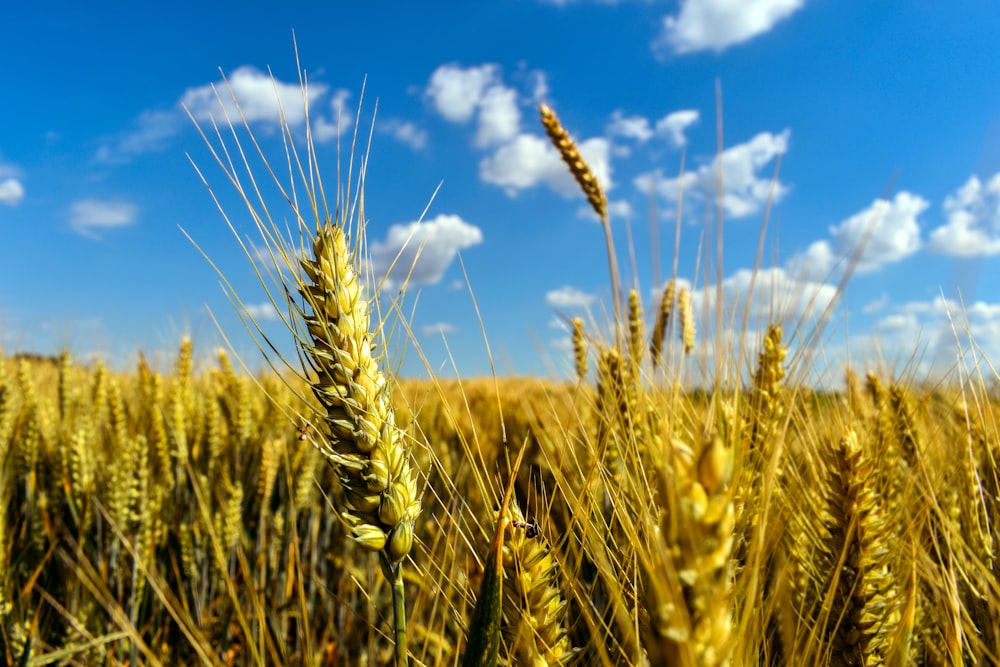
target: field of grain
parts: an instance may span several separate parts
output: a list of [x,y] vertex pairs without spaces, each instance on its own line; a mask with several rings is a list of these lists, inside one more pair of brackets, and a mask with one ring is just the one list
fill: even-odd
[[782,326],[773,323],[744,356],[715,350],[716,381],[707,390],[686,382],[697,333],[688,291],[668,281],[652,306],[621,282],[602,191],[553,111],[543,106],[542,123],[605,226],[612,288],[611,323],[600,329],[573,322],[577,378],[560,385],[531,379],[403,380],[392,377],[384,351],[388,321],[406,321],[379,308],[363,271],[363,210],[346,190],[328,214],[309,151],[288,154],[289,172],[307,197],[288,197],[306,241],[293,246],[270,224],[267,204],[242,191],[232,160],[219,159],[260,227],[284,311],[301,355],[258,377],[239,372],[225,351],[208,367],[195,369],[192,341],[183,339],[171,372],[156,372],[144,363],[126,374],[72,360],[0,356],[0,453],[4,515],[0,524],[2,654],[7,664],[492,665],[995,665],[1000,659],[998,405],[985,389],[994,380],[968,371],[935,386],[864,369],[844,370],[846,391],[823,391],[787,381],[820,355],[791,355]]

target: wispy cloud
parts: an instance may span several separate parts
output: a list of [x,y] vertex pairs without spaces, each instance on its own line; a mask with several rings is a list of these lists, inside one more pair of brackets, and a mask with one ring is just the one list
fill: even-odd
[[[189,127],[188,112],[200,124],[229,117],[235,125],[245,119],[248,123],[276,125],[283,121],[293,128],[303,126],[307,113],[299,83],[281,81],[251,65],[242,65],[213,83],[187,88],[171,108],[144,111],[134,122],[132,128],[108,139],[96,152],[94,159],[101,163],[125,163],[142,154],[164,149],[172,139]],[[331,102],[330,119],[319,113],[311,115],[315,138],[321,142],[337,137],[337,112],[350,93],[340,90],[331,95],[329,85],[311,81],[308,86],[307,103],[311,109],[320,101],[329,98]],[[351,126],[353,116],[346,112],[341,120],[341,131]]]
[[271,302],[263,302],[256,304],[246,304],[246,310],[248,315],[258,322],[269,321],[278,321],[281,317]]
[[684,131],[699,120],[701,114],[696,110],[680,110],[668,114],[654,124],[642,115],[626,115],[624,111],[619,109],[613,112],[606,130],[609,135],[634,140],[640,143],[644,143],[655,137],[664,137],[674,148],[683,146],[688,142]]
[[621,137],[629,139],[633,139],[641,143],[649,140],[654,134],[653,130],[648,119],[640,115],[626,115],[623,110],[617,109],[612,114],[606,130],[609,135]]
[[138,209],[134,204],[124,201],[105,201],[93,199],[85,199],[74,202],[71,207],[69,220],[71,228],[82,236],[95,239],[100,237],[100,232],[134,224],[138,214]]
[[415,123],[408,121],[402,121],[398,119],[388,119],[376,123],[376,128],[388,134],[398,141],[414,150],[420,150],[426,146],[428,138],[428,133],[424,130],[418,127]]
[[883,311],[889,303],[889,297],[887,293],[882,293],[879,298],[864,305],[861,311],[866,314],[875,314]]
[[664,17],[662,33],[654,43],[654,50],[682,54],[708,50],[720,52],[736,44],[742,43],[769,31],[778,23],[803,7],[804,0],[681,0],[678,14]]
[[722,184],[721,202],[726,215],[732,218],[742,218],[759,212],[770,198],[777,203],[790,189],[782,182],[774,182],[770,174],[762,174],[762,169],[787,150],[790,130],[786,129],[780,134],[761,132],[747,142],[733,146],[723,151],[719,157],[693,171],[687,171],[679,178],[663,178],[659,171],[643,174],[635,179],[634,184],[640,191],[649,192],[652,187],[668,201],[677,201],[679,184],[683,188],[684,196],[704,200],[707,195],[714,195],[717,185],[719,160],[721,160]]
[[570,308],[588,308],[596,300],[596,296],[585,292],[573,286],[566,286],[546,292],[546,303],[550,306],[563,309]]
[[[837,288],[832,284],[805,279],[779,267],[772,267],[754,272],[748,269],[740,269],[722,281],[722,307],[735,309],[740,319],[745,313],[752,322],[771,322],[780,321],[793,323],[803,319],[815,319],[822,315],[837,297]],[[717,289],[713,284],[692,293],[692,305],[695,313],[714,311]]]
[[426,337],[447,335],[455,332],[456,330],[455,326],[446,322],[439,322],[431,324],[425,325],[421,327],[421,333]]
[[686,145],[687,139],[685,132],[687,128],[695,123],[699,120],[700,116],[698,111],[689,109],[676,111],[669,114],[660,119],[655,125],[656,134],[664,136],[676,147],[680,147]]
[[164,149],[172,138],[181,133],[185,126],[183,112],[179,107],[172,110],[151,110],[143,112],[133,123],[133,128],[123,133],[101,146],[95,154],[95,162],[107,164],[117,164],[126,163],[138,155]]

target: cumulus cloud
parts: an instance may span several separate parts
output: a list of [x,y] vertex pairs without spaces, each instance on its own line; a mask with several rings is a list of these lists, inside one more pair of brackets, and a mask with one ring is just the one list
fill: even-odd
[[[141,154],[163,149],[169,141],[190,125],[188,112],[200,123],[208,123],[214,118],[220,121],[227,115],[234,124],[242,122],[240,115],[249,123],[267,123],[275,125],[283,120],[291,127],[301,127],[306,121],[306,110],[303,100],[303,92],[298,82],[283,82],[249,64],[235,68],[225,80],[221,79],[213,83],[189,88],[183,92],[175,105],[168,109],[148,110],[140,114],[130,129],[104,143],[95,154],[95,160],[104,163],[124,163]],[[331,101],[331,119],[315,112],[311,117],[316,141],[326,141],[337,137],[337,111],[350,94],[340,89],[330,96],[330,86],[317,82],[309,82],[307,100],[310,110],[319,101],[329,97]],[[346,112],[341,120],[341,131],[351,127],[353,115]]]
[[814,242],[805,253],[792,259],[790,263],[801,269],[822,275],[830,272],[839,260],[849,261],[860,248],[856,272],[861,273],[873,272],[888,264],[897,262],[917,252],[921,245],[918,219],[928,206],[928,202],[919,196],[903,190],[891,201],[877,199],[868,207],[829,229],[831,238]]
[[321,114],[311,114],[310,121],[312,134],[316,141],[326,142],[348,135],[353,126],[356,119],[356,111],[347,106],[351,95],[350,91],[343,89],[337,89],[330,96],[328,105],[329,111],[329,119]]
[[718,162],[721,158],[722,182],[722,204],[725,214],[732,218],[744,217],[760,212],[770,196],[777,203],[790,189],[780,182],[773,182],[770,175],[761,175],[760,171],[786,150],[791,130],[787,129],[778,135],[767,132],[759,133],[748,142],[728,148],[718,157],[694,171],[685,172],[680,178],[663,178],[659,172],[646,173],[637,177],[634,182],[638,189],[647,192],[654,187],[666,200],[677,201],[678,185],[683,188],[685,198],[692,195],[696,198],[714,197],[717,185]]
[[463,68],[455,64],[447,64],[439,67],[433,72],[424,94],[437,112],[448,120],[455,123],[467,122],[473,115],[480,103],[486,88],[497,80],[499,69],[496,64],[486,64],[476,67]]
[[[284,119],[291,127],[300,126],[305,122],[306,112],[302,97],[303,92],[298,82],[290,83],[274,79],[268,74],[250,65],[237,67],[228,77],[228,88],[225,81],[188,89],[178,102],[200,122],[222,117],[223,112],[234,121],[242,115],[250,123],[263,121],[277,123]],[[310,105],[328,92],[329,87],[323,83],[310,82],[308,88],[308,101]]]
[[246,311],[253,319],[259,322],[268,321],[279,321],[280,315],[271,302],[263,302],[256,304],[250,304],[246,305]]
[[943,254],[963,257],[993,255],[1000,253],[1000,173],[997,173],[984,185],[977,176],[972,176],[968,181],[945,199],[943,209],[947,217],[947,223],[931,231],[928,241],[929,250]]
[[458,216],[441,214],[431,220],[391,226],[385,240],[371,243],[371,254],[372,266],[377,276],[387,275],[394,284],[401,284],[409,275],[411,284],[435,284],[439,282],[459,251],[482,243],[483,237],[481,230]]
[[673,146],[678,147],[686,145],[687,141],[685,130],[691,125],[699,121],[700,115],[697,110],[680,110],[666,115],[655,124],[656,135],[666,136]]
[[389,119],[376,124],[376,127],[389,134],[396,140],[414,150],[420,150],[426,146],[428,135],[426,131],[420,128],[412,122],[395,119]]
[[[483,181],[504,188],[508,195],[513,196],[519,191],[543,184],[567,197],[580,195],[579,188],[566,166],[547,138],[525,134],[520,134],[510,142],[501,146],[495,153],[480,162],[480,176]],[[603,138],[593,138],[577,144],[581,153],[587,161],[599,183],[607,190],[611,188],[610,142]]]
[[645,143],[655,136],[666,138],[672,146],[676,148],[686,145],[687,141],[685,130],[691,125],[699,120],[701,114],[696,110],[680,110],[668,114],[652,125],[648,119],[640,115],[626,115],[624,111],[619,109],[614,111],[607,126],[606,131],[609,136],[620,137],[634,140],[640,143]]
[[623,110],[619,109],[613,112],[606,131],[609,135],[632,139],[642,142],[648,141],[654,134],[648,119],[642,116],[626,116]]
[[25,194],[25,190],[23,185],[19,179],[11,177],[12,178],[0,178],[0,204],[15,206],[19,204],[23,199]]
[[[520,132],[522,111],[520,105],[526,102],[513,87],[505,85],[499,66],[492,64],[467,67],[446,63],[433,72],[424,91],[424,97],[432,108],[446,120],[456,123],[465,123],[476,118],[475,148],[492,150],[479,164],[479,173],[481,181],[503,188],[509,196],[515,196],[519,191],[541,185],[546,185],[566,197],[579,196],[579,189],[556,150],[546,137]],[[613,148],[609,139],[597,137],[577,142],[579,150],[606,191],[612,188],[610,158]],[[532,71],[514,76],[533,88],[526,101],[535,102],[546,94],[547,88],[544,73]],[[620,125],[628,123],[623,117]]]
[[498,144],[509,140],[516,136],[519,130],[521,114],[517,102],[517,93],[513,89],[499,85],[495,85],[486,90],[480,102],[480,109],[478,119],[478,128],[475,140],[476,147],[484,147]]
[[872,314],[884,311],[889,302],[889,297],[887,293],[882,293],[879,298],[864,305],[861,311],[866,314]]
[[[950,370],[963,353],[967,355],[974,350],[969,345],[969,336],[975,341],[975,350],[989,359],[1000,358],[1000,303],[980,301],[963,304],[959,301],[938,295],[932,299],[908,302],[890,307],[890,311],[875,324],[874,331],[882,340],[888,339],[897,344],[901,359],[913,356],[917,344],[927,349],[926,354],[921,354],[920,372],[926,373],[933,369]],[[919,341],[914,337],[919,334]]]
[[[501,144],[515,137],[519,131],[521,115],[516,90],[503,84],[499,66],[490,64],[464,68],[456,64],[447,64],[439,67],[433,72],[424,93],[425,98],[442,117],[454,123],[466,123],[476,115],[477,129],[474,144],[480,148]],[[535,87],[544,86],[544,77],[534,82]]]
[[[820,317],[837,297],[836,285],[804,279],[779,267],[758,270],[755,277],[750,269],[740,269],[722,281],[722,304],[727,309],[735,309],[740,318],[747,310],[750,321],[771,322],[775,321],[794,322],[804,319],[814,319]],[[714,284],[692,293],[692,305],[696,313],[705,308],[714,313],[717,290]],[[753,295],[749,292],[753,281]]]
[[566,286],[553,290],[546,292],[546,303],[550,306],[561,309],[572,308],[588,308],[595,300],[597,296],[585,292],[573,286]]
[[733,45],[744,42],[769,31],[779,22],[803,7],[804,0],[681,0],[678,14],[664,17],[662,34],[654,43],[654,49],[681,54],[709,50],[720,52]]
[[137,206],[124,201],[104,201],[93,199],[87,199],[74,202],[71,207],[70,216],[70,225],[73,230],[82,235],[91,238],[99,238],[101,231],[134,224],[138,211]]

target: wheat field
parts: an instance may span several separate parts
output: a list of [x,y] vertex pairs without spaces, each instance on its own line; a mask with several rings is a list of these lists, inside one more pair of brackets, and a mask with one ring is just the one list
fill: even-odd
[[[332,191],[329,209],[311,143],[297,152],[290,129],[287,168],[270,171],[285,197],[272,203],[236,176],[257,144],[227,144],[218,128],[203,135],[260,231],[264,253],[246,250],[284,318],[299,356],[271,357],[272,370],[251,375],[221,349],[203,365],[190,339],[181,340],[172,369],[115,371],[100,363],[0,354],[0,497],[0,614],[5,664],[23,665],[495,665],[967,665],[1000,663],[1000,591],[996,550],[1000,534],[1000,404],[989,393],[993,370],[960,369],[945,383],[873,369],[840,369],[844,390],[801,383],[821,355],[800,354],[804,341],[785,331],[777,315],[763,335],[717,344],[709,366],[716,381],[698,386],[691,380],[700,335],[687,286],[672,278],[645,304],[640,288],[622,284],[603,192],[553,110],[543,105],[541,122],[604,225],[612,298],[608,323],[571,322],[575,377],[562,383],[532,379],[409,380],[395,377],[386,351],[393,336],[408,337],[398,300],[378,300],[379,286],[364,270],[363,160]],[[278,206],[291,206],[297,237],[270,221]],[[266,351],[268,340],[251,317],[247,323]]]

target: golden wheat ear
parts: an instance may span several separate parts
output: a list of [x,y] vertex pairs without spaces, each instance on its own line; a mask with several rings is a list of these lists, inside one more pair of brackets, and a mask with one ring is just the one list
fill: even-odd
[[[345,187],[338,182],[336,212],[332,214],[326,200],[308,115],[309,97],[305,76],[299,71],[306,117],[304,153],[300,153],[298,134],[282,116],[281,127],[285,150],[285,169],[273,169],[230,90],[241,124],[283,199],[291,208],[295,232],[280,228],[252,172],[232,119],[226,116],[237,150],[230,151],[217,128],[218,149],[202,134],[248,211],[263,242],[263,253],[240,242],[270,300],[297,345],[300,364],[282,357],[240,297],[232,297],[265,358],[275,368],[288,367],[311,392],[319,403],[305,419],[315,427],[306,435],[332,466],[342,492],[330,494],[349,537],[363,550],[378,553],[381,567],[392,586],[397,665],[407,664],[402,565],[414,543],[414,522],[421,508],[417,479],[403,431],[397,426],[392,398],[393,383],[383,370],[386,323],[379,318],[377,283],[365,281],[365,249],[364,178],[366,159],[362,161],[355,193],[351,186],[357,123]],[[246,177],[228,157],[234,154],[242,156]],[[302,421],[298,414],[288,414],[295,427]],[[244,189],[242,178],[254,186]],[[240,239],[228,217],[229,228]],[[223,275],[223,283],[235,293]],[[228,107],[220,102],[224,115]]]
[[539,109],[542,124],[551,141],[570,170],[596,214],[603,219],[607,216],[607,199],[603,189],[594,174],[590,166],[580,153],[576,144],[562,125],[555,111],[546,104],[540,104]]

